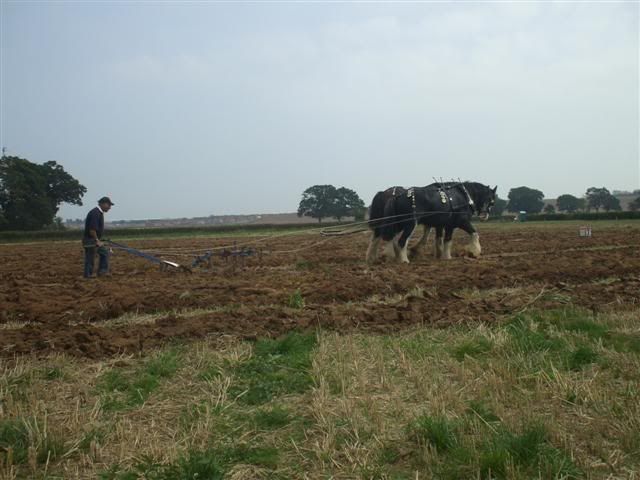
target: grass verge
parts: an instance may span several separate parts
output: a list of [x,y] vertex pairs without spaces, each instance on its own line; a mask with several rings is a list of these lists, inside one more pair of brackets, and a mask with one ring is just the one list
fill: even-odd
[[427,328],[387,336],[321,332],[301,333],[249,343],[230,338],[213,339],[180,347],[171,346],[140,357],[121,357],[102,362],[56,357],[43,360],[22,359],[0,367],[0,478],[27,478],[177,479],[188,478],[299,478],[426,479],[635,478],[640,467],[640,366],[638,311],[595,315],[571,308],[517,315],[498,325],[471,325],[437,329]]

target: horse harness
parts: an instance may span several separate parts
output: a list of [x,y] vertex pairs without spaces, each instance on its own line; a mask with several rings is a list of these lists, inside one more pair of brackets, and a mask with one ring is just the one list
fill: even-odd
[[[462,182],[448,187],[438,183],[438,193],[443,206],[449,203],[449,215],[452,216],[457,206],[454,206],[454,198],[447,191],[459,187],[461,188],[466,197],[468,206],[470,207],[473,213],[476,213],[476,205],[463,183]],[[407,197],[410,199],[414,217],[417,221],[415,190],[413,186],[407,190]],[[396,188],[394,188],[393,192],[394,198],[396,194]]]

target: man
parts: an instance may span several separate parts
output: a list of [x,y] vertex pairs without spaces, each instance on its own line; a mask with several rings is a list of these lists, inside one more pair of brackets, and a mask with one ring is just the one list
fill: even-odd
[[98,206],[90,211],[85,219],[85,223],[83,239],[83,245],[85,254],[84,267],[84,278],[95,278],[94,270],[95,256],[97,252],[99,259],[98,276],[104,276],[109,274],[109,267],[108,263],[109,257],[109,251],[102,241],[102,237],[104,229],[104,213],[108,212],[113,204],[109,197],[102,197],[98,202]]

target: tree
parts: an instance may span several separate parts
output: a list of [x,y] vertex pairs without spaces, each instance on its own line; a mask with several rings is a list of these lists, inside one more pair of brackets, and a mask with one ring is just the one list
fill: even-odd
[[508,196],[509,200],[507,207],[508,211],[513,212],[525,211],[532,213],[539,213],[542,209],[544,205],[543,199],[545,195],[541,191],[523,186],[522,187],[512,188],[509,192]]
[[587,189],[585,196],[586,198],[587,206],[588,210],[595,209],[597,213],[601,207],[602,209],[608,201],[611,196],[609,190],[604,187],[597,188],[595,187],[591,187]]
[[323,218],[334,217],[340,220],[347,216],[363,219],[366,209],[365,205],[356,192],[345,187],[341,187],[337,189],[332,185],[315,185],[304,191],[298,209],[298,216],[309,216],[317,219],[320,223]]
[[560,211],[564,211],[568,213],[573,213],[582,208],[584,208],[584,199],[581,199],[569,194],[563,194],[558,197],[556,201],[557,209]]
[[547,204],[546,206],[545,204],[544,210],[543,208],[544,213],[551,214],[555,213],[556,210],[553,204]]
[[501,216],[505,210],[505,209],[507,205],[507,201],[496,196],[494,205],[491,210],[492,215],[497,216]]
[[343,217],[352,216],[358,219],[363,219],[366,208],[364,203],[354,190],[343,187],[336,189],[336,197],[334,203],[334,211],[332,216],[336,217],[340,221]]
[[[630,211],[636,211],[640,210],[640,196],[630,202],[628,206]],[[1,218],[0,220],[1,222]]]
[[612,195],[608,195],[610,196],[604,198],[604,201],[602,206],[607,213],[611,210],[617,211],[621,211],[622,209],[620,203],[620,201],[616,196]]
[[64,202],[78,205],[82,205],[81,197],[86,193],[86,188],[64,170],[62,166],[52,161],[40,165],[18,157],[4,156],[0,160],[0,228],[4,229],[25,230],[39,229],[51,225],[58,211],[60,204]]
[[324,217],[325,218],[333,216],[335,211],[335,201],[337,194],[336,188],[332,185],[315,185],[308,188],[303,192],[297,213],[299,217],[305,216],[309,216],[313,218],[317,218],[320,223]]

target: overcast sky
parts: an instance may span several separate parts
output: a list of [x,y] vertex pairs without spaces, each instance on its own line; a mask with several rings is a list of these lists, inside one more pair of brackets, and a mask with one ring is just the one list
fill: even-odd
[[83,207],[62,206],[62,218],[81,218],[101,195],[110,195],[116,205],[109,214],[112,220],[296,211],[303,190],[316,183],[354,188],[368,205],[375,191],[394,185],[426,185],[436,178],[473,180],[497,186],[499,195],[506,199],[509,189],[523,185],[542,190],[547,198],[566,193],[581,195],[591,186],[631,190],[640,188],[639,121],[639,6],[638,2],[482,3],[358,3],[70,2],[1,1],[1,145],[11,154],[39,163],[54,159],[88,188]]

